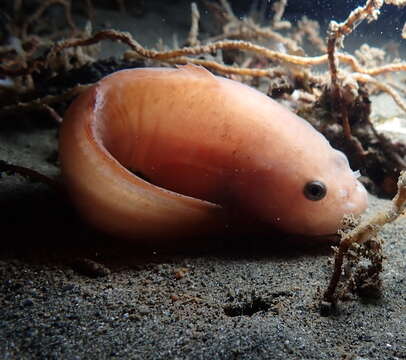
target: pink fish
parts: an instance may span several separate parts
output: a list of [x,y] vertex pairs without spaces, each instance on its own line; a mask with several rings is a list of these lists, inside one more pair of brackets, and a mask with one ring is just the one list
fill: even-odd
[[176,68],[143,68],[119,71],[103,79],[77,98],[66,112],[60,135],[60,157],[63,177],[72,201],[86,220],[98,229],[110,234],[139,241],[151,239],[158,241],[215,233],[235,225],[237,218],[247,218],[251,224],[257,222],[267,227],[294,234],[319,235],[336,233],[345,214],[359,215],[367,208],[367,193],[351,169],[344,154],[332,148],[326,139],[307,122],[257,90],[238,82],[214,75],[202,67],[187,65]]

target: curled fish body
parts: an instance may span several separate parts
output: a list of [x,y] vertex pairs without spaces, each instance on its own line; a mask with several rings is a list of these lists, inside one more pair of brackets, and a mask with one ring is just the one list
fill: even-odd
[[309,235],[322,235],[336,232],[344,215],[362,213],[368,204],[365,190],[350,167],[344,154],[332,148],[326,139],[307,122],[257,90],[235,81],[213,75],[205,69],[191,64],[174,69],[164,68],[145,68],[119,71],[103,79],[77,98],[66,112],[60,135],[60,154],[62,174],[72,201],[86,220],[100,230],[118,236],[134,239],[158,239],[183,237],[216,232],[229,226],[231,214],[243,214],[254,221],[285,232]]

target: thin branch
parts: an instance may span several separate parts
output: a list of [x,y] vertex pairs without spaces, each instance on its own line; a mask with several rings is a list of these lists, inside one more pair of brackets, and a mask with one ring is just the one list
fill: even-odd
[[28,102],[19,102],[19,103],[3,107],[0,111],[0,113],[6,113],[24,110],[27,109],[45,109],[49,112],[50,110],[49,105],[62,102],[67,101],[74,97],[78,95],[93,85],[91,83],[86,85],[78,85],[66,91],[60,95],[50,95],[40,98],[38,98]]
[[159,60],[163,61],[183,56],[195,56],[206,53],[211,53],[221,49],[235,49],[243,51],[252,52],[265,57],[271,60],[306,66],[317,65],[325,63],[327,59],[326,55],[314,57],[309,57],[297,56],[271,50],[261,46],[244,41],[221,41],[209,44],[192,47],[187,47],[161,52],[154,50],[150,50],[143,47],[128,33],[114,30],[103,30],[96,33],[91,37],[83,39],[71,39],[62,41],[58,43],[53,47],[49,56],[71,47],[92,45],[102,40],[115,40],[126,44],[139,56],[150,59]]
[[200,14],[197,6],[195,2],[191,2],[191,26],[189,34],[186,42],[188,46],[195,46],[199,44],[198,38]]
[[395,102],[402,110],[406,112],[406,103],[398,93],[391,86],[380,81],[368,75],[363,74],[353,73],[351,77],[360,82],[364,83],[368,83],[373,85],[378,89],[381,91],[385,92],[391,96]]
[[364,7],[358,7],[354,10],[353,10],[345,21],[340,23],[331,20],[329,27],[329,35],[327,45],[328,61],[331,80],[331,97],[334,102],[335,112],[342,125],[344,135],[350,143],[354,145],[360,155],[365,153],[359,142],[355,141],[352,135],[349,121],[348,110],[342,92],[342,88],[339,83],[338,74],[338,58],[336,54],[337,47],[341,47],[345,36],[349,35],[363,20],[367,19],[371,21],[376,19],[379,13],[379,9],[383,6],[383,0],[367,0],[367,1]]
[[344,259],[353,244],[361,244],[375,237],[385,224],[391,223],[404,213],[406,205],[406,173],[404,170],[400,175],[397,183],[398,189],[397,193],[388,209],[376,215],[371,219],[359,225],[347,234],[345,234],[340,243],[338,250],[335,255],[334,270],[327,289],[324,294],[323,299],[330,303],[335,303],[335,293],[341,276]]
[[15,173],[21,175],[21,176],[30,178],[31,180],[46,184],[53,189],[59,192],[62,190],[61,186],[56,180],[52,178],[42,174],[35,170],[25,167],[11,164],[4,161],[0,159],[0,172]]

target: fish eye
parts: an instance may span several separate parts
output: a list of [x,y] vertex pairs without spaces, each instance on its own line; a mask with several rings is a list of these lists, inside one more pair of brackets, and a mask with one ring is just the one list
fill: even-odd
[[304,194],[306,198],[313,201],[317,201],[320,200],[326,196],[327,190],[326,186],[323,182],[319,181],[315,180],[317,181],[311,181],[305,184],[303,191]]

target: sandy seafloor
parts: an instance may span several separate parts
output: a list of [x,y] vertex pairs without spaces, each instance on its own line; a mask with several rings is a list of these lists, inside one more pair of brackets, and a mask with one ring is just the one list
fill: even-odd
[[[190,255],[164,255],[159,252],[140,255],[136,247],[126,246],[118,240],[105,240],[82,225],[65,201],[44,185],[30,182],[20,176],[2,175],[0,182],[0,359],[96,359],[115,358],[150,359],[406,359],[406,223],[403,219],[386,227],[381,235],[385,241],[384,250],[387,257],[384,264],[382,298],[368,301],[357,299],[339,303],[337,312],[327,317],[321,316],[318,307],[321,293],[331,275],[330,246],[320,246],[311,248],[257,249],[248,236],[245,247],[231,244],[219,250]],[[55,162],[57,143],[57,129],[35,125],[36,117],[22,123],[3,126],[0,132],[0,158],[55,176],[59,173]],[[368,214],[374,214],[390,203],[372,196]],[[377,101],[385,111],[394,107],[390,100]],[[85,259],[95,260],[99,268],[87,269]],[[159,35],[170,34],[171,25],[166,21]],[[147,29],[141,22],[142,36],[146,36]],[[130,27],[134,20],[122,18]],[[279,241],[269,234],[269,242]]]

